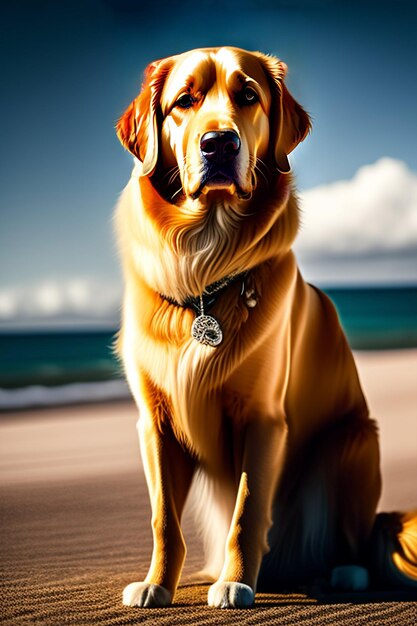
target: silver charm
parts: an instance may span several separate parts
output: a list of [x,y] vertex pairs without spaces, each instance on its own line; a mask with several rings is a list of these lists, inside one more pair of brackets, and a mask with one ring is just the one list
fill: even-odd
[[200,314],[194,320],[192,324],[191,333],[192,337],[203,345],[208,345],[212,347],[218,346],[223,341],[223,334],[220,326],[218,322],[215,318],[204,313],[203,299],[200,295]]
[[213,347],[219,346],[223,339],[223,334],[220,326],[216,319],[211,316],[205,315],[199,315],[193,322],[191,331],[192,337],[201,343]]

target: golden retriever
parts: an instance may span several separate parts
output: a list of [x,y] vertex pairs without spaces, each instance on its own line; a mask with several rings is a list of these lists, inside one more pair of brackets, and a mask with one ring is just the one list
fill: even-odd
[[146,581],[130,583],[123,592],[123,603],[132,606],[165,606],[171,602],[178,584],[186,552],[180,522],[192,482],[207,558],[203,576],[213,581],[208,594],[208,604],[218,607],[245,607],[253,604],[256,588],[273,590],[323,578],[336,587],[363,589],[368,583],[368,571],[387,572],[397,581],[416,584],[415,517],[388,516],[380,533],[374,529],[381,486],[377,429],[368,411],[351,352],[331,301],[320,291],[304,282],[291,249],[300,221],[288,156],[310,131],[310,118],[285,87],[286,65],[275,57],[228,47],[195,50],[152,63],[146,70],[143,88],[116,125],[120,141],[136,157],[132,176],[120,199],[116,219],[125,280],[122,326],[118,345],[132,393],[140,411],[138,426],[144,468],[151,501],[154,550]]

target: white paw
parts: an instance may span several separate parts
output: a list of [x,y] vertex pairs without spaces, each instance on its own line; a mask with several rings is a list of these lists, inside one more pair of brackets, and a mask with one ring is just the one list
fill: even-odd
[[132,607],[163,607],[169,605],[171,602],[171,594],[167,589],[160,585],[143,582],[135,582],[126,586],[123,591],[123,604]]
[[213,584],[210,588],[208,594],[208,602],[209,606],[220,608],[245,608],[253,605],[254,601],[254,593],[251,587],[242,583],[234,582],[222,582],[220,581]]
[[348,565],[344,566],[338,566],[333,569],[331,575],[331,587],[338,589],[357,591],[366,590],[369,585],[369,577],[367,569],[356,565]]

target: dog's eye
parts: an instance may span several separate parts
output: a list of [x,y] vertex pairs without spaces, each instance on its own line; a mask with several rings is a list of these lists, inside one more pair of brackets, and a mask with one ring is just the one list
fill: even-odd
[[242,90],[241,95],[241,99],[243,104],[248,104],[250,105],[255,103],[259,101],[259,99],[258,95],[254,89],[250,87],[246,87]]
[[193,105],[195,101],[191,94],[185,93],[178,98],[175,104],[175,106],[180,106],[178,107],[183,108],[187,109],[193,106]]

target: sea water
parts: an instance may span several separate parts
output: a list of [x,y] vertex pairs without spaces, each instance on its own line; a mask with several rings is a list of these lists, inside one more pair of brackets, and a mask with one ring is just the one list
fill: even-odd
[[[123,378],[122,367],[115,355],[113,349],[117,328],[105,330],[86,330],[0,331],[0,410],[77,402],[104,400],[128,397],[128,390]],[[356,350],[399,349],[417,347],[417,287],[324,289],[336,306],[351,347]]]

